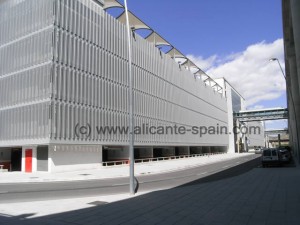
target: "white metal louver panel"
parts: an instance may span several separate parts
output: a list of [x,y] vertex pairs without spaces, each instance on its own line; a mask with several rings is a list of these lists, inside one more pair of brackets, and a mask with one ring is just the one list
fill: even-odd
[[[17,18],[14,23],[9,24],[0,14],[0,29],[8,32],[0,32],[0,93],[10,93],[9,97],[0,96],[0,120],[4,128],[10,130],[8,136],[0,127],[0,138],[11,138],[21,137],[28,127],[37,127],[36,133],[28,134],[28,138],[36,135],[40,138],[48,137],[47,131],[52,130],[52,138],[70,143],[76,143],[77,138],[73,131],[77,123],[84,124],[90,123],[100,125],[128,125],[128,56],[126,32],[125,27],[91,2],[84,4],[77,0],[45,1],[47,0],[26,0],[10,10],[9,19]],[[160,124],[169,125],[178,124],[193,125],[196,121],[227,124],[226,103],[218,94],[207,88],[193,78],[189,78],[189,73],[182,68],[181,70],[175,62],[164,55],[160,55],[159,50],[136,34],[136,40],[132,39],[134,58],[133,62],[135,82],[135,112],[137,116],[135,123],[139,126],[146,122],[150,125]],[[173,135],[149,135],[137,137],[137,144],[145,143],[156,145],[164,145],[179,140],[184,143],[195,142],[191,135],[180,136],[177,140]],[[124,144],[128,137],[124,134],[99,136],[93,133],[90,138],[79,138],[78,141],[82,140],[91,142],[98,140],[103,143]],[[51,112],[51,130],[49,126],[49,119],[42,110],[45,104],[48,108],[51,91],[54,103]],[[51,64],[55,64],[51,90],[50,92],[50,78]],[[28,103],[28,111],[19,106],[20,102]],[[0,3],[0,13],[7,9],[7,5]],[[22,119],[11,120],[13,116],[31,121],[21,123]],[[226,144],[226,140],[220,137],[219,144]],[[34,22],[28,12],[40,20]],[[9,125],[7,121],[13,122],[13,129]],[[33,102],[37,106],[29,108]],[[200,146],[202,140],[197,140]],[[16,113],[10,115],[8,111]]]

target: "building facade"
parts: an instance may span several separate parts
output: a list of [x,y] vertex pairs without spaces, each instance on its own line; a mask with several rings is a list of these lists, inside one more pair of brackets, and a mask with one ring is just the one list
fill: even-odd
[[[105,12],[100,1],[84,0],[1,0],[0,5],[0,155],[0,162],[10,169],[26,171],[60,171],[97,168],[101,166],[103,161],[128,159],[128,134],[120,132],[98,132],[105,127],[128,127],[128,51],[125,26]],[[152,43],[135,34],[132,38],[134,93],[134,122],[137,129],[145,126],[164,127],[184,126],[188,129],[194,126],[228,126],[228,115],[226,98],[201,80],[197,79],[190,71],[181,66],[171,57],[163,53]],[[136,156],[146,158],[184,154],[227,151],[228,143],[228,135],[212,134],[200,137],[190,132],[183,134],[159,133],[145,133],[135,135]]]
[[262,121],[257,121],[243,122],[238,120],[233,117],[233,114],[239,112],[249,112],[252,110],[246,110],[245,100],[239,92],[224,78],[219,78],[214,80],[224,89],[223,95],[227,99],[228,119],[228,152],[232,153],[247,152],[253,150],[257,147],[262,147],[265,145],[264,124]]
[[300,162],[300,96],[300,92],[299,88],[300,82],[300,12],[300,2],[296,0],[282,0],[283,24],[284,38],[285,60],[285,70],[287,86],[288,109],[289,115],[289,133],[290,143],[294,153],[298,161]]

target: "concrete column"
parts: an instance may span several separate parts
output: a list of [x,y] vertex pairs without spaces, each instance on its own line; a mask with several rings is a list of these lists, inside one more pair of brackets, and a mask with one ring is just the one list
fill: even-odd
[[[293,138],[296,142],[298,147],[294,149],[296,154],[299,161],[300,163],[300,159],[299,132],[300,132],[299,127],[299,118],[300,114],[299,105],[299,95],[300,89],[299,91],[300,83],[300,1],[298,0],[290,0],[290,8],[292,21],[293,35],[293,39],[294,39],[292,43],[294,48],[295,59],[291,60],[297,65],[293,65],[293,70],[290,71],[291,78],[291,82],[293,87],[293,95],[296,91],[298,93],[297,97],[294,97],[294,100],[297,101],[296,114],[297,114],[296,119],[296,126],[297,132],[295,132]],[[298,82],[294,82],[294,81],[296,77]]]
[[[291,146],[293,150],[297,149],[297,142],[296,133],[297,135],[296,129],[297,131],[296,125],[295,114],[295,110],[292,99],[291,94],[292,96],[291,83],[290,68],[290,64],[292,63],[287,63],[292,59],[287,59],[286,62],[286,70],[287,80],[286,78],[287,86],[287,99],[288,97],[287,104],[289,117],[288,120],[288,125],[290,141],[290,146]],[[288,50],[287,52],[289,52]]]
[[[290,119],[289,119],[288,123],[289,135],[288,133],[289,137],[289,145],[292,146],[293,150],[296,145],[295,141],[293,137],[293,132],[291,132],[292,128],[294,125]],[[290,110],[290,107],[289,108]],[[290,116],[290,113],[289,114]]]
[[201,154],[205,151],[203,146],[198,146],[200,147],[197,147],[199,153],[197,154]]
[[292,128],[292,133],[294,134],[293,139],[294,141],[295,139],[294,151],[297,155],[299,158],[299,132],[300,132],[299,128],[300,114],[300,99],[298,82],[299,82],[298,74],[297,73],[296,60],[295,56],[291,56],[288,61],[289,63],[290,78],[290,82],[289,87],[290,87],[290,91],[288,94],[292,95],[292,99],[290,95],[289,100],[290,119],[293,121],[294,126]]
[[56,151],[56,147],[55,145],[53,146],[54,145],[49,145],[48,150],[48,172],[53,172],[55,166],[53,160],[52,161],[53,156],[53,152]]
[[213,151],[212,147],[208,146],[207,149],[208,147],[208,152],[209,154],[213,153]]
[[188,146],[184,147],[186,148],[187,154],[188,155],[190,155],[190,147]]
[[[295,60],[297,64],[296,67],[296,72],[299,78],[300,75],[299,73],[300,71],[300,1],[298,0],[291,0],[290,4],[291,6],[291,12],[293,31],[294,44],[296,60]],[[300,87],[300,79],[299,79],[298,80],[298,87]],[[298,92],[300,91],[298,88]]]
[[[230,100],[231,101],[227,101],[228,113],[227,111],[228,117],[228,133],[229,133],[228,137],[229,139],[227,151],[229,153],[234,153],[235,151],[235,138],[236,133],[235,135],[233,128],[237,125],[234,123],[236,123],[233,118],[232,101]],[[232,93],[231,88],[226,88],[227,99],[231,99],[232,97]],[[228,86],[230,85],[225,85]]]

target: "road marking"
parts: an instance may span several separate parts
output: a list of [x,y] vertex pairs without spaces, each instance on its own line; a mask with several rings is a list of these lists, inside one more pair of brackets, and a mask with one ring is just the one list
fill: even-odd
[[121,186],[128,185],[128,183],[124,183],[120,184],[113,184],[110,186]]
[[227,168],[231,166],[232,165],[227,165],[223,167],[221,168]]
[[239,161],[237,162],[236,163],[236,164],[240,164],[240,161]]

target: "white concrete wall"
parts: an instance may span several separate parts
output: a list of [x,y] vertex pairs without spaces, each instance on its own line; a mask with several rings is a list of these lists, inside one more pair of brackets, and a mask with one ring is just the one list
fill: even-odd
[[59,172],[70,171],[83,170],[94,169],[102,167],[102,146],[98,145],[49,145],[49,157],[48,164],[49,172]]
[[[227,126],[229,134],[228,135],[228,145],[227,152],[230,153],[234,153],[235,151],[235,144],[233,128],[235,124],[233,122],[233,114],[232,95],[232,88],[230,84],[223,78],[215,79],[215,81],[225,90],[224,95],[226,97],[227,105],[227,112],[228,122],[228,126]],[[241,102],[242,108],[244,103],[242,103]]]
[[226,87],[227,94],[227,98],[228,116],[228,128],[229,134],[228,136],[229,140],[227,152],[230,153],[234,153],[235,151],[235,144],[234,135],[235,135],[233,131],[234,123],[233,118],[232,99],[231,101],[232,97],[231,87],[228,84]]
[[[248,145],[249,149],[253,149],[255,145],[256,146],[263,146],[265,145],[264,138],[264,127],[263,122],[257,121],[252,121],[254,122],[249,122],[248,121],[247,126],[249,130],[249,133],[247,135],[248,141],[249,139],[249,143]],[[254,128],[257,127],[261,130],[259,132],[255,134],[254,132]],[[252,130],[251,132],[250,134],[250,130]]]

